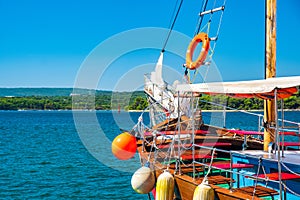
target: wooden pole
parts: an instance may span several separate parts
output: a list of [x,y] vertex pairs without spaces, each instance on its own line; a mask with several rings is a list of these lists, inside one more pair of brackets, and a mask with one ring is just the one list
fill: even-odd
[[[265,40],[265,78],[269,78],[276,77],[276,0],[266,0],[266,20],[265,29],[266,33]],[[265,100],[264,105],[264,120],[266,123],[264,134],[264,151],[268,151],[268,147],[271,142],[274,143],[275,141],[275,130],[270,128],[270,126],[274,128],[275,126],[275,104],[274,99],[270,100]]]

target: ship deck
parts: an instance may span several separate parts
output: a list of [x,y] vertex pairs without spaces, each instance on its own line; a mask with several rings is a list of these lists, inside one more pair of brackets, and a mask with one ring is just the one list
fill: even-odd
[[[232,153],[247,156],[247,155],[249,156],[262,157],[264,160],[274,162],[278,162],[278,153],[269,155],[269,153],[261,150],[245,150],[243,151],[232,151]],[[285,150],[284,153],[284,157],[280,157],[280,159],[283,163],[295,165],[299,165],[300,167],[300,150]]]

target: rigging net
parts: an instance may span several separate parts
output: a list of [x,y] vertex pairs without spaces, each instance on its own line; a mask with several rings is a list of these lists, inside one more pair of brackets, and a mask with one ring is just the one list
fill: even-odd
[[[200,72],[201,68],[196,69],[194,72],[192,80],[190,77],[190,79],[192,84],[194,82],[198,74],[201,73],[203,81],[204,82],[206,82],[207,75],[211,64],[213,55],[214,55],[217,42],[219,37],[223,16],[225,9],[226,0],[222,1],[213,0],[215,1],[204,0],[202,4],[202,8],[199,14],[198,20],[194,34],[195,37],[199,32],[203,32],[207,33],[210,39],[210,43],[214,43],[210,47],[209,52],[205,61],[204,66],[208,67],[202,72]],[[189,75],[190,76],[190,72]]]

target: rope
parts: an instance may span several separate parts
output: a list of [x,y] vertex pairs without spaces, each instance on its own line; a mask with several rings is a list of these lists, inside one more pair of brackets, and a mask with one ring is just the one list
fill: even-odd
[[[151,144],[151,149],[152,151],[154,147],[155,149],[154,156],[154,160],[156,160],[158,156],[159,156],[164,159],[164,162],[168,163],[167,165],[167,169],[169,168],[174,150],[174,143],[176,138],[174,137],[173,137],[167,152],[163,152],[157,145],[156,147],[156,139],[157,133],[156,135],[157,130],[151,130],[151,128],[148,128],[149,131],[151,131],[153,136],[154,136],[153,140]],[[152,108],[154,109],[154,114],[153,119],[154,121],[157,116],[157,114],[161,114],[155,112],[159,108],[160,104],[160,102],[154,101],[146,108],[139,118],[140,120],[139,119],[140,123],[142,120],[142,116],[147,109],[151,109]],[[137,131],[141,134],[143,134],[143,130],[141,133],[141,128],[138,126],[143,126],[145,127],[144,123],[143,125],[135,126],[139,131]],[[164,125],[164,127],[168,127],[170,124],[168,120],[167,124]],[[161,134],[162,136],[167,138],[169,136],[165,134]],[[148,155],[148,160],[150,160],[151,154]],[[147,141],[146,141],[149,145],[151,143]],[[161,155],[157,153],[162,153],[162,155]],[[181,162],[178,160],[177,158],[177,162]],[[183,123],[181,122],[179,121],[179,123]],[[179,145],[177,146],[180,146],[180,142]],[[179,118],[178,118],[179,120],[181,119]]]
[[[216,41],[214,43],[213,48],[211,48],[211,54],[209,55],[210,59],[211,60],[214,53],[214,48],[215,50],[217,40],[218,40],[220,29],[222,22],[224,12],[226,1],[227,0],[224,0],[223,4],[224,8],[222,11],[222,14],[221,12],[219,23],[216,34]],[[212,19],[212,14],[211,17]]]
[[296,196],[299,196],[300,198],[300,194],[295,192],[288,187],[287,186],[283,181],[282,184],[282,185],[291,193]]
[[[255,182],[252,196],[252,200],[254,200],[255,195],[256,191],[256,189],[258,182],[258,177],[260,170],[262,159],[262,157],[259,157],[258,162],[259,160],[258,165],[258,166]],[[264,173],[265,173],[265,172],[263,169]]]
[[254,113],[243,110],[239,110],[231,107],[220,104],[212,102],[206,101],[207,100],[202,100],[200,99],[201,102],[208,103],[210,104],[224,107],[225,106],[227,110],[228,109],[236,111],[240,111],[239,112],[248,114],[260,117],[263,117],[263,115],[261,114]]
[[300,176],[300,174],[297,173],[293,171],[289,168],[281,161],[280,160],[281,165],[285,168],[290,172],[295,175]]
[[[202,24],[203,18],[204,17],[199,15],[198,22],[196,30],[194,34],[194,36],[198,34],[200,30]],[[206,1],[203,1],[201,12],[204,12],[206,10],[208,2],[208,0],[204,0]]]
[[[205,73],[204,72],[203,83],[206,80],[210,66],[213,54],[215,53],[215,49],[219,35],[220,31],[221,23],[222,25],[223,16],[225,8],[226,0],[224,0],[222,6],[221,6],[222,8],[215,36],[214,44],[210,48],[210,52],[206,60],[206,65],[208,66]],[[213,18],[213,12],[210,13],[210,17],[208,20],[207,24],[206,24],[201,28],[204,16],[205,15],[199,15],[196,31],[195,30],[194,36],[198,34],[199,32],[204,30],[207,27],[206,33],[209,35],[211,23]],[[200,13],[204,12],[206,10],[208,2],[208,0],[204,0],[206,1],[203,1],[202,8]],[[198,75],[198,70],[195,70],[195,72],[192,83],[196,78],[197,73]],[[212,6],[212,8],[215,8],[217,3],[217,1],[215,0]]]
[[[168,155],[165,159],[165,161],[168,157],[169,158],[167,166],[167,170],[168,170],[170,165],[172,155],[171,157],[171,155],[174,150],[173,146],[174,148],[174,145],[175,139],[173,138],[170,146],[168,150]],[[177,167],[176,165],[176,169],[177,171]]]
[[[166,39],[162,49],[162,52],[166,51],[165,50],[165,48],[166,46],[172,31],[178,16],[180,10],[183,2],[183,0],[181,0],[175,16],[172,23]],[[177,0],[176,5],[174,9],[173,15],[174,14],[178,3],[178,0]]]
[[213,148],[211,156],[211,158],[208,171],[203,180],[202,183],[206,183],[204,182],[207,181],[207,178],[211,170],[214,158],[214,153],[215,155],[216,148]]
[[[153,152],[152,151],[155,143],[152,143],[150,150],[150,152]],[[151,157],[151,153],[150,153],[149,154],[147,160],[147,162],[149,162]]]
[[[213,13],[210,13],[210,16],[209,23],[212,21]],[[216,5],[216,0],[215,0],[212,7],[214,8]]]
[[148,195],[148,199],[151,200],[151,197],[149,192]]

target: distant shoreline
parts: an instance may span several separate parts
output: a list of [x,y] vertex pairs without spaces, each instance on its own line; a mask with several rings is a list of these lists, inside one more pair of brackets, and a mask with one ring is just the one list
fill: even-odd
[[[226,112],[263,112],[264,110],[262,109],[260,110],[226,110]],[[201,110],[201,112],[222,112],[225,110]],[[147,109],[146,111],[140,110],[129,110],[126,112],[149,112]],[[300,109],[284,109],[284,111],[300,111]],[[280,108],[279,111],[281,111]]]
[[[101,110],[97,110],[79,109],[56,109],[58,110],[52,109],[44,109],[46,110],[38,109],[21,109],[17,110],[0,110],[1,111],[12,111],[16,112],[37,111],[63,111],[78,112],[76,111],[83,112],[101,111],[105,111],[107,112],[111,111],[114,112],[118,112],[118,110],[104,110],[106,109]],[[226,112],[263,112],[264,110],[260,109],[262,110],[226,110]],[[131,113],[140,112],[149,112],[149,110],[120,110],[120,112],[127,112]],[[225,110],[201,110],[201,112],[205,113],[210,112],[212,113],[217,112],[222,112]],[[284,112],[291,112],[289,111],[296,112],[300,112],[300,109],[284,109]],[[277,111],[281,111],[280,109]]]

